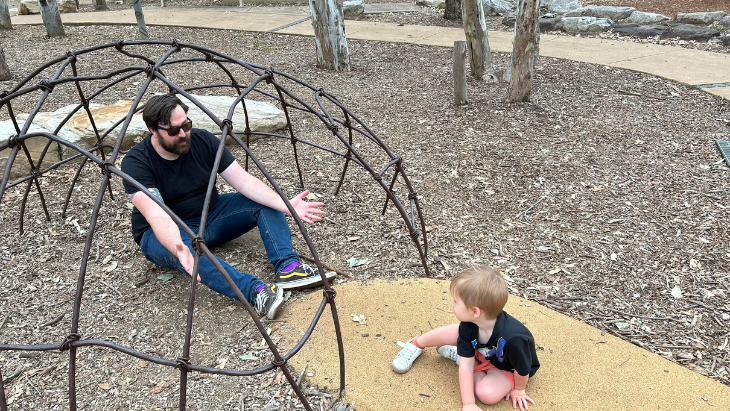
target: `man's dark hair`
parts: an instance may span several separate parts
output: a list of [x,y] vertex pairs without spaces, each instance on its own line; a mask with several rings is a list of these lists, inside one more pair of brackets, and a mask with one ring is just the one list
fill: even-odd
[[177,96],[173,94],[166,94],[152,97],[145,105],[143,112],[143,119],[148,128],[155,130],[161,124],[169,124],[172,112],[179,104],[187,114],[188,110],[188,106],[181,102]]

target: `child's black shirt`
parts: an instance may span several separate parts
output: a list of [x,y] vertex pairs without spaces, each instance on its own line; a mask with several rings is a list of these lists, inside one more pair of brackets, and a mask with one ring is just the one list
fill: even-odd
[[532,377],[540,366],[536,353],[534,338],[530,332],[523,324],[502,310],[496,321],[492,334],[486,344],[478,343],[479,328],[476,324],[469,322],[461,322],[459,328],[459,335],[457,345],[457,352],[460,357],[470,358],[475,356],[475,350],[479,350],[494,366],[501,370],[510,371],[516,371],[520,375]]

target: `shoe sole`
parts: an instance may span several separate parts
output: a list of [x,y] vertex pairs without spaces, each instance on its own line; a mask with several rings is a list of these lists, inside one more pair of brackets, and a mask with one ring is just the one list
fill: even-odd
[[280,287],[276,286],[279,288],[279,292],[277,292],[277,297],[275,301],[273,307],[272,305],[273,312],[271,312],[271,308],[266,314],[266,317],[270,320],[274,320],[278,314],[283,305],[283,292],[284,290]]
[[[320,275],[315,277],[307,277],[291,281],[283,282],[277,282],[276,285],[283,290],[296,290],[298,289],[316,287],[321,285],[324,283]],[[335,271],[325,272],[325,276],[329,282],[337,275]]]

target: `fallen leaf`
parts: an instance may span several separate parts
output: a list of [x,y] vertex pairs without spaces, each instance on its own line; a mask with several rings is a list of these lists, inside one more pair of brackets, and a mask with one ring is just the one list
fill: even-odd
[[627,330],[631,328],[631,326],[629,323],[623,322],[616,322],[615,325],[619,330],[623,331]]
[[355,267],[363,265],[369,262],[369,258],[358,259],[354,257],[351,257],[351,258],[347,260],[349,267]]
[[366,316],[363,314],[358,315],[356,314],[351,314],[352,319],[354,322],[358,322],[361,325],[366,325]]
[[550,271],[549,270],[549,274],[556,274],[560,272],[561,270],[561,268],[557,268],[555,269],[554,269]]
[[255,360],[258,358],[251,352],[248,353],[239,355],[239,359],[244,360]]
[[227,363],[228,359],[229,358],[225,357],[221,359],[219,359],[220,363],[214,368],[222,369],[225,368],[225,367]]
[[362,237],[358,236],[354,236],[346,238],[350,241],[356,241],[360,239]]
[[117,268],[118,264],[118,262],[116,261],[112,261],[110,265],[104,268],[103,271],[108,272],[110,272]]
[[97,385],[99,386],[99,388],[103,390],[110,390],[112,387],[110,383],[101,383]]
[[672,289],[671,294],[675,299],[681,298],[682,296],[682,292],[679,286],[677,285]]
[[164,282],[166,282],[174,278],[174,275],[169,273],[167,273],[159,275],[156,277]]

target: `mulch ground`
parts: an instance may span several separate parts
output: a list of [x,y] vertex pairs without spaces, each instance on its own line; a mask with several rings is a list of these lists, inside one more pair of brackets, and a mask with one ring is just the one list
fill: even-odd
[[[432,277],[446,280],[471,263],[492,264],[504,270],[513,294],[538,302],[723,383],[728,384],[730,261],[727,238],[729,171],[714,145],[717,139],[730,140],[730,103],[714,96],[641,73],[543,57],[538,63],[531,103],[505,104],[506,85],[468,80],[470,104],[457,108],[451,103],[451,50],[434,47],[359,41],[349,41],[353,70],[347,74],[317,70],[312,39],[271,34],[151,27],[152,38],[182,40],[204,45],[241,59],[277,68],[330,92],[366,122],[405,162],[409,176],[422,201],[429,233],[429,267]],[[75,190],[65,219],[60,212],[74,169],[55,170],[40,181],[53,221],[46,222],[34,188],[26,210],[24,235],[17,230],[25,185],[7,190],[0,205],[1,263],[0,335],[4,343],[57,343],[67,336],[86,229],[100,180],[98,169],[87,165]],[[84,338],[103,338],[172,360],[181,355],[189,281],[179,274],[170,280],[144,260],[129,234],[129,211],[119,181],[114,181],[114,200],[106,199],[93,247],[80,332]],[[300,150],[306,185],[327,203],[328,219],[308,229],[323,260],[352,274],[353,280],[417,278],[425,275],[407,231],[392,206],[381,216],[384,194],[364,171],[351,168],[339,197],[332,194],[343,165],[342,159],[311,149]],[[78,372],[80,409],[147,409],[176,407],[180,373],[107,350],[82,349]],[[271,359],[242,306],[203,289],[198,291],[192,360],[203,365],[250,369],[269,363]],[[20,372],[6,386],[6,394],[19,409],[66,409],[68,356],[56,353],[21,356],[17,351],[0,353],[3,377]],[[48,41],[41,27],[18,27],[0,34],[15,79],[0,84],[6,90],[42,63],[65,52],[136,35],[135,27],[67,27],[67,37]],[[297,403],[278,374],[239,378],[195,374],[188,396],[191,409],[237,409],[271,401],[290,410]],[[299,190],[288,142],[265,140],[251,147],[291,196]],[[217,254],[269,282],[273,277],[263,252],[230,245],[216,250]],[[175,81],[186,86],[219,81],[216,71],[192,65],[169,73]],[[97,74],[126,63],[113,53],[101,53],[81,69]],[[302,118],[296,131],[324,144],[333,144],[330,134],[314,121]],[[73,87],[58,87],[44,107],[50,108],[78,100]],[[135,79],[101,100],[133,99],[141,80]],[[30,111],[38,94],[13,106],[16,112]],[[167,48],[149,47],[138,52],[158,58]],[[276,341],[282,341],[279,322],[267,324]],[[323,401],[318,387],[309,387],[315,408]],[[506,68],[510,56],[496,54],[495,65]],[[301,235],[294,236],[295,246],[307,254]],[[367,263],[350,269],[348,261],[354,257]]]

